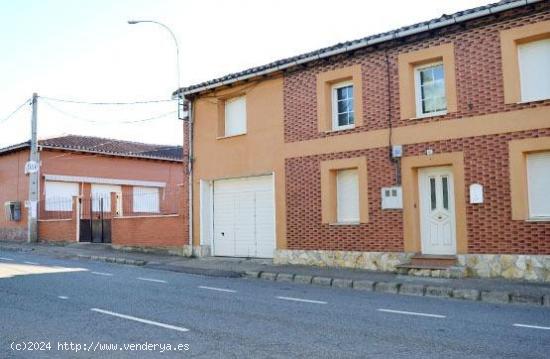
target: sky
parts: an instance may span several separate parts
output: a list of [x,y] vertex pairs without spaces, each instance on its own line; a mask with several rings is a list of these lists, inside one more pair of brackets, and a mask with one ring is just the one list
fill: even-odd
[[25,105],[6,121],[7,116],[36,92],[40,97],[38,103],[38,138],[45,138],[69,134],[85,135],[171,145],[182,144],[182,122],[177,119],[177,105],[171,101],[136,105],[93,105],[57,101],[72,100],[87,102],[123,102],[168,100],[178,84],[175,46],[169,32],[155,24],[127,25],[129,19],[158,21],[170,27],[177,37],[180,50],[180,82],[183,87],[294,55],[401,27],[492,2],[485,0],[405,0],[383,1],[359,0],[67,0],[0,0],[0,148],[30,139],[30,106]]

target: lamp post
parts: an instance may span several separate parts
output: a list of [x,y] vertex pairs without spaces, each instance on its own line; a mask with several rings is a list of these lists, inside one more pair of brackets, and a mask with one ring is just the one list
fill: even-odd
[[[192,105],[193,104],[189,103],[188,118],[188,127],[189,139],[188,144],[189,148],[188,161],[188,174],[189,178],[188,182],[189,202],[189,246],[191,249],[191,253],[193,253],[193,175],[192,164],[193,166],[192,157],[192,144],[193,138],[192,133],[193,123],[191,111]],[[178,110],[178,118],[182,120],[183,110],[183,97],[180,91],[181,88],[180,83],[180,70],[179,49],[179,45],[176,37],[173,31],[167,26],[157,21],[151,20],[129,20],[128,24],[132,25],[142,23],[152,23],[160,26],[169,32],[174,42],[176,49],[177,88]]]
[[[176,53],[177,85],[177,90],[179,91],[181,87],[180,84],[180,68],[179,51],[179,47],[177,39],[175,35],[171,29],[167,26],[157,21],[151,20],[128,20],[128,24],[132,25],[142,23],[151,23],[156,24],[160,26],[169,32],[174,42],[176,49]],[[178,95],[178,100],[181,100],[181,95],[178,91],[177,97]],[[179,113],[180,101],[178,101],[178,115]]]

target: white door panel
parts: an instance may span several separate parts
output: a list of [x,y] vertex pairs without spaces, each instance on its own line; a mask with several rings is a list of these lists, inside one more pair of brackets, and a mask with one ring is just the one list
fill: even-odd
[[273,176],[267,176],[245,178],[214,181],[213,199],[214,213],[213,217],[214,229],[214,255],[221,256],[254,257],[272,258],[275,247],[275,236],[273,186]]
[[440,167],[436,168],[428,168],[419,170],[419,194],[422,254],[446,255],[451,255],[456,254],[456,225],[454,197],[454,185],[452,171],[451,167]]

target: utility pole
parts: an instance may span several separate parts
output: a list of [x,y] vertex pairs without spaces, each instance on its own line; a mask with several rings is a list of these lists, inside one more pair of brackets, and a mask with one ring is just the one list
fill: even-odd
[[39,164],[37,140],[37,105],[38,97],[37,93],[33,93],[32,100],[31,134],[31,139],[30,156],[29,161],[26,166],[26,170],[29,175],[29,185],[28,208],[28,242],[38,242],[38,212],[39,178]]

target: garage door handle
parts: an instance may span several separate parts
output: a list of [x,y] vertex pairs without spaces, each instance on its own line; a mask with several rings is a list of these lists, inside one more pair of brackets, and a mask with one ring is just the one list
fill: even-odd
[[224,232],[221,232],[221,235],[224,236]]

